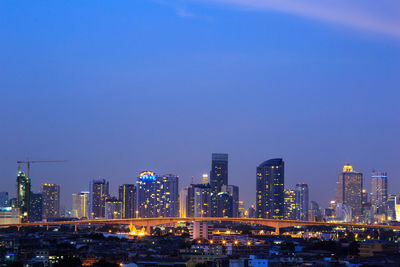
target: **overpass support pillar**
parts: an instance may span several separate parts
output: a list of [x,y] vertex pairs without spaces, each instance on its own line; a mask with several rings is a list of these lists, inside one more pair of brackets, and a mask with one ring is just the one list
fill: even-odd
[[151,227],[149,223],[146,223],[145,229],[147,234],[150,235],[151,233]]
[[74,227],[74,232],[77,233],[77,224],[75,224]]

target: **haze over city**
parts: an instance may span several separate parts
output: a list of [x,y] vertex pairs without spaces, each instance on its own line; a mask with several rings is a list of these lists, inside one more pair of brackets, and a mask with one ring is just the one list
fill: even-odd
[[229,183],[239,186],[241,199],[247,207],[255,202],[256,168],[263,161],[273,158],[283,158],[285,162],[285,187],[292,188],[298,181],[309,184],[310,198],[325,207],[334,196],[335,184],[344,164],[349,163],[357,170],[364,173],[364,188],[370,189],[370,173],[374,169],[388,172],[389,192],[398,193],[400,172],[398,161],[400,154],[400,109],[397,102],[400,96],[400,61],[399,4],[394,1],[365,1],[362,8],[356,10],[356,5],[330,2],[325,7],[314,1],[299,1],[298,6],[286,1],[267,1],[203,1],[89,1],[78,4],[66,1],[0,1],[0,50],[0,96],[1,145],[0,164],[1,190],[14,194],[18,160],[68,160],[62,163],[34,165],[31,170],[32,190],[37,192],[41,184],[47,182],[61,184],[62,204],[70,209],[72,193],[88,189],[90,179],[101,177],[109,180],[114,196],[120,183],[135,183],[141,170],[152,170],[159,174],[173,173],[179,176],[181,189],[194,181],[200,183],[202,173],[210,173],[212,152],[229,153]]

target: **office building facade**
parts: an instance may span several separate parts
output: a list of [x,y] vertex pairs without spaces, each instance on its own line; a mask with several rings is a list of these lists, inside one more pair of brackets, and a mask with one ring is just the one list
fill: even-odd
[[90,181],[89,188],[90,195],[89,196],[89,214],[90,218],[94,219],[95,218],[105,218],[106,214],[106,200],[109,196],[109,182],[104,179],[99,179],[97,180],[95,179]]
[[139,218],[147,218],[158,217],[157,208],[157,194],[159,194],[157,191],[158,187],[158,183],[157,178],[154,172],[150,171],[142,171],[139,175],[137,182],[137,198],[138,202],[137,206]]
[[223,185],[228,185],[228,154],[220,153],[212,153],[212,161],[210,175],[210,185],[212,189],[211,208],[211,217],[217,217],[218,210],[217,203],[217,194],[220,192]]
[[343,172],[339,174],[338,180],[336,185],[336,189],[335,198],[337,204],[345,204],[351,207],[351,213],[353,217],[353,221],[358,221],[362,214],[362,198],[363,178],[363,174],[359,172],[355,171],[351,165],[348,164],[343,167]]
[[89,200],[90,192],[88,191],[83,191],[81,192],[72,194],[73,202],[72,216],[80,219],[83,218],[89,218],[90,209],[89,208]]
[[29,217],[29,221],[32,222],[38,222],[43,220],[43,194],[41,193],[32,193],[31,191],[31,199]]
[[309,192],[308,185],[303,183],[301,183],[296,185],[295,191],[296,197],[296,218],[297,220],[308,221],[309,211]]
[[375,172],[375,170],[372,174],[371,179],[371,202],[374,215],[375,214],[386,214],[387,205],[388,191],[388,178],[387,173],[383,172]]
[[21,221],[23,222],[27,222],[29,221],[30,201],[31,185],[31,181],[29,177],[26,177],[25,173],[19,170],[18,169],[17,184],[17,190],[16,205],[20,210],[20,215],[22,216]]
[[296,194],[295,190],[285,189],[284,192],[284,205],[285,213],[284,218],[287,220],[296,220]]
[[157,210],[158,216],[165,217],[178,217],[179,213],[179,184],[179,180],[178,176],[171,174],[166,174],[168,175],[163,175],[157,178],[158,182],[157,203]]
[[55,184],[43,184],[41,188],[42,197],[43,203],[43,219],[46,219],[54,217],[59,217],[60,215],[60,186]]
[[284,219],[284,161],[279,158],[265,161],[257,167],[256,194],[256,214],[257,218]]
[[136,216],[137,195],[136,186],[133,184],[124,184],[119,187],[119,199],[122,203],[122,218],[135,218]]

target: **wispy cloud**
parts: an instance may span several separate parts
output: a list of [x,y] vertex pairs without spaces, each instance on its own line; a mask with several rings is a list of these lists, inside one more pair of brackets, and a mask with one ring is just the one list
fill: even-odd
[[393,36],[400,38],[400,0],[308,0],[197,0],[193,0],[199,3],[203,2],[216,3],[242,8],[249,10],[274,10],[303,16],[332,23],[345,25],[351,27]]
[[186,18],[192,18],[196,17],[196,15],[185,8],[181,7],[176,7],[176,14],[181,17]]

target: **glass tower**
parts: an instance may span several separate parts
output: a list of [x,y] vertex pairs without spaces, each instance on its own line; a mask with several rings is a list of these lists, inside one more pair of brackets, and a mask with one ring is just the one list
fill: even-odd
[[284,219],[284,161],[280,158],[265,161],[257,167],[256,195],[256,217],[259,218]]
[[29,220],[30,203],[31,181],[29,177],[26,177],[25,173],[19,170],[18,169],[17,184],[17,201],[16,206],[19,207],[22,218],[22,222],[28,222]]
[[218,217],[218,207],[217,196],[221,189],[223,185],[228,185],[228,154],[218,153],[212,153],[212,164],[210,174],[210,183],[212,192],[211,201],[211,217]]

